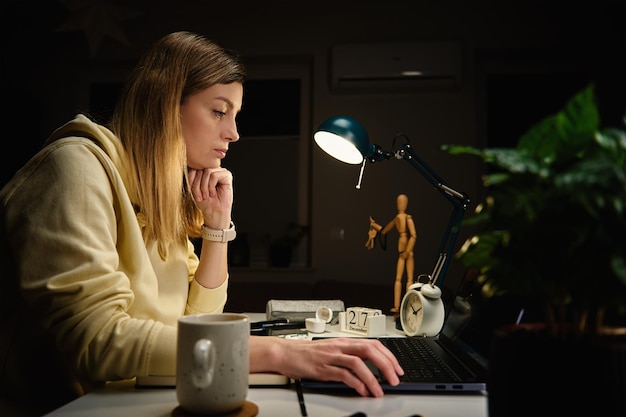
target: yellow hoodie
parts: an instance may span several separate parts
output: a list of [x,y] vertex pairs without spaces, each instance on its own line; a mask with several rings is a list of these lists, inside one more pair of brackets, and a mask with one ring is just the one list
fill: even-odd
[[50,400],[57,406],[90,389],[95,383],[144,375],[173,375],[175,370],[176,330],[177,320],[181,315],[202,312],[222,312],[226,299],[227,281],[217,289],[202,288],[193,278],[198,262],[192,243],[169,246],[165,261],[159,256],[155,242],[143,242],[141,226],[126,188],[131,178],[122,162],[123,149],[119,140],[109,130],[78,114],[76,118],[54,132],[44,148],[27,163],[0,192],[0,389],[14,400],[24,395],[34,401]]

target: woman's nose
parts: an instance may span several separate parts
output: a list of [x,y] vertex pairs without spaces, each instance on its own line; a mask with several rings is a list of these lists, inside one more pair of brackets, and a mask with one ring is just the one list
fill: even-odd
[[240,138],[238,131],[236,122],[233,121],[231,125],[226,129],[225,134],[225,138],[231,142],[235,142],[239,140]]

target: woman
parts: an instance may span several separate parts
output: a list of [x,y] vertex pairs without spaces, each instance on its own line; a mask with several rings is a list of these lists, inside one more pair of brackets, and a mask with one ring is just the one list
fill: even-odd
[[[220,165],[231,145],[239,139],[235,118],[242,105],[245,70],[236,56],[201,36],[181,31],[161,38],[146,53],[129,77],[108,127],[101,126],[80,115],[53,133],[44,146],[0,192],[2,216],[0,258],[2,392],[13,399],[38,400],[53,408],[107,381],[145,375],[172,375],[175,371],[176,326],[178,317],[185,314],[222,312],[228,287],[227,246],[221,236],[230,234],[233,197],[232,174]],[[343,381],[362,395],[381,396],[383,391],[363,361],[367,357],[383,370],[391,383],[397,384],[403,372],[394,356],[377,341],[348,339],[304,341],[264,337],[250,337],[250,372],[279,372],[290,377]],[[189,238],[204,236],[199,259]]]

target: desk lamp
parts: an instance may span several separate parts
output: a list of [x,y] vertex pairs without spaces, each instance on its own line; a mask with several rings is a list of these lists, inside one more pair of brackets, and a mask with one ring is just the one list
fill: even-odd
[[[470,201],[467,195],[451,188],[415,152],[411,146],[407,136],[400,134],[394,138],[391,151],[384,150],[381,146],[370,143],[368,135],[363,125],[355,119],[347,116],[334,116],[324,121],[314,134],[314,140],[321,149],[336,159],[349,164],[362,164],[358,182],[356,188],[359,189],[366,162],[375,163],[393,158],[406,161],[422,175],[432,186],[452,204],[453,210],[439,248],[439,255],[431,275],[428,276],[428,283],[414,283],[409,290],[419,290],[421,294],[431,295],[436,298],[442,293],[439,289],[444,279],[451,256],[455,246],[462,219]],[[409,335],[423,334],[429,336],[437,334],[443,324],[443,305],[434,308],[438,313],[433,313],[436,317],[435,322],[427,332],[405,323],[402,310],[400,314],[403,330]],[[401,305],[401,310],[407,307],[407,295],[412,291],[407,291]],[[420,314],[427,314],[428,307],[424,304],[424,310]],[[397,140],[405,141],[396,147]],[[413,305],[414,316],[418,313]],[[423,322],[433,320],[426,317]]]

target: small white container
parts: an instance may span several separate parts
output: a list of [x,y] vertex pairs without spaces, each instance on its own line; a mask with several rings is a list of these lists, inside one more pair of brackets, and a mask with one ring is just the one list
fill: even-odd
[[319,307],[316,311],[316,318],[306,318],[305,323],[307,331],[314,333],[322,333],[325,331],[326,323],[328,323],[332,320],[333,316],[333,312],[330,308],[326,307]]

